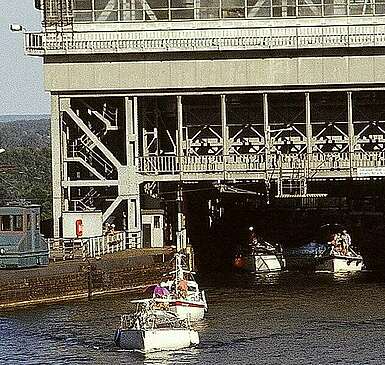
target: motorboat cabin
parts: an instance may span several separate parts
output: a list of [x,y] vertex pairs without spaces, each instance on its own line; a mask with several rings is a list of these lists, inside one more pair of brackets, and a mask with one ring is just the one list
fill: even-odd
[[120,326],[115,333],[114,341],[117,346],[123,349],[140,351],[144,353],[149,352],[167,350],[175,350],[195,346],[199,344],[199,336],[198,332],[192,329],[188,318],[180,319],[176,313],[163,309],[163,304],[168,304],[167,301],[163,301],[152,299],[146,299],[142,300],[132,301],[138,304],[136,312],[128,315],[126,314],[121,316],[121,322]]
[[47,243],[42,236],[40,232],[40,206],[36,205],[26,205],[19,204],[15,205],[0,206],[0,268],[4,269],[25,268],[48,265],[49,256],[49,252]]

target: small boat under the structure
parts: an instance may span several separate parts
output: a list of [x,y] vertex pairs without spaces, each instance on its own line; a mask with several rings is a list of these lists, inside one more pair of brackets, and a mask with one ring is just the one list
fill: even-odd
[[[169,280],[161,282],[159,286],[154,289],[154,298],[159,297],[169,304],[169,310],[177,314],[178,318],[187,318],[192,321],[202,320],[207,310],[207,303],[204,291],[199,289],[198,283],[195,280],[194,276],[195,272],[184,269],[185,264],[183,259],[184,255],[180,253],[176,253],[174,257],[175,263],[175,270],[167,274],[171,278]],[[158,290],[160,286],[165,291]]]
[[274,245],[256,236],[253,227],[249,227],[250,234],[248,246],[241,247],[235,257],[233,266],[236,268],[255,273],[263,273],[278,272],[284,270],[286,266],[286,263],[282,253],[282,250],[279,245]]
[[352,248],[350,235],[343,229],[337,229],[340,225],[333,225],[335,232],[329,233],[326,242],[311,242],[303,246],[296,248],[286,249],[285,256],[287,263],[288,270],[322,271],[331,272],[355,272],[360,271],[364,268],[363,257]]
[[199,344],[199,336],[198,332],[192,329],[188,318],[180,319],[175,313],[171,312],[166,309],[168,305],[167,301],[150,299],[134,301],[138,305],[135,313],[122,315],[120,325],[115,334],[114,341],[117,346],[123,349],[139,351],[143,353],[166,350],[175,350],[195,346]]
[[[318,253],[305,253],[301,250],[309,247],[309,245],[301,246],[300,250],[288,250],[285,254],[288,270],[320,271],[333,272],[350,272],[361,271],[363,268],[363,259],[361,255],[357,254],[351,250],[347,256],[334,251],[326,247],[324,249],[318,250]],[[313,247],[315,243],[311,243]]]

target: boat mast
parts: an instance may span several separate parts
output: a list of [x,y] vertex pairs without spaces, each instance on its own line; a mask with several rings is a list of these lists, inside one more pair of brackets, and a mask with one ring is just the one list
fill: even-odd
[[178,296],[178,291],[179,283],[182,279],[183,281],[183,274],[182,259],[182,255],[178,253],[176,253],[175,258],[175,277],[176,293]]

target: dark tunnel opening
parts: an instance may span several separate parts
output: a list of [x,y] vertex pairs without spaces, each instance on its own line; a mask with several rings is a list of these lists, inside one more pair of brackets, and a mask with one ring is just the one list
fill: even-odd
[[[330,181],[310,182],[312,191],[321,191],[328,195],[310,199],[304,202],[295,197],[283,199],[272,196],[268,205],[263,185],[255,183],[237,184],[237,189],[242,189],[242,193],[221,192],[211,184],[195,184],[193,188],[184,188],[184,201],[183,208],[186,216],[187,232],[190,242],[194,249],[199,270],[203,272],[218,271],[227,272],[232,270],[232,261],[239,245],[244,245],[247,241],[249,227],[253,226],[256,232],[268,241],[280,244],[283,248],[299,246],[320,238],[320,227],[326,224],[340,224],[350,232],[353,244],[363,256],[366,268],[370,270],[385,271],[384,185],[384,181],[380,179],[365,181]],[[243,190],[250,191],[249,195]]]

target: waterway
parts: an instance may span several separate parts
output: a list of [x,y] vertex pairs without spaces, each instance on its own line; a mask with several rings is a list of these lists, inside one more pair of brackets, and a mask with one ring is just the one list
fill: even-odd
[[98,299],[24,309],[0,313],[0,364],[180,364],[374,364],[384,364],[385,353],[385,280],[376,273],[360,273],[356,275],[346,275],[290,273],[286,272],[279,275],[256,276],[235,274],[201,277],[200,282],[206,290],[209,306],[209,310],[204,321],[195,325],[200,334],[201,344],[197,348],[171,352],[161,352],[145,355],[117,349],[113,343],[113,335],[121,314],[133,309],[129,296],[122,294]]

